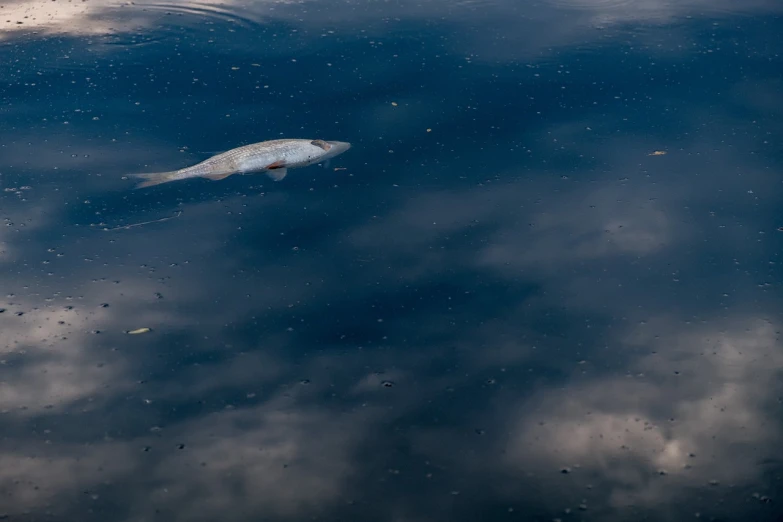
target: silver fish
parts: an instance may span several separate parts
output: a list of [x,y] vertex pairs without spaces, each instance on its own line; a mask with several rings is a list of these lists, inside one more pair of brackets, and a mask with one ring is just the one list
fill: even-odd
[[275,181],[281,180],[286,176],[288,168],[302,167],[325,161],[346,151],[352,146],[348,142],[302,139],[279,139],[256,143],[236,148],[214,156],[198,164],[174,171],[129,175],[144,180],[136,185],[135,189],[153,186],[163,183],[196,177],[201,177],[213,180],[221,180],[235,173],[264,172]]

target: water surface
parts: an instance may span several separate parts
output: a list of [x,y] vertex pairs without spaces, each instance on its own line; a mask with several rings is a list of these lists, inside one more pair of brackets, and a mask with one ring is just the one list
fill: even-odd
[[[781,520],[783,247],[783,62],[783,10],[778,2],[588,0],[421,2],[49,2],[10,0],[0,14],[0,516],[21,521],[298,520]],[[233,147],[281,137],[350,141],[353,149],[324,165],[294,170],[280,183],[261,175],[175,182],[135,192],[125,174],[181,168]]]

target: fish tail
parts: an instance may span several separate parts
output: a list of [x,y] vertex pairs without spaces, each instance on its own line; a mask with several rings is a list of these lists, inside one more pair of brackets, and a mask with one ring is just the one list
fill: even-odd
[[170,171],[168,172],[146,173],[129,175],[129,177],[145,180],[136,185],[133,189],[138,189],[152,186],[176,180],[177,171]]

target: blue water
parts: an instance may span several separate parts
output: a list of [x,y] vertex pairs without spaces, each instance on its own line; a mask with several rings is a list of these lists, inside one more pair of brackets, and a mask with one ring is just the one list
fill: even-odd
[[[598,0],[375,2],[72,3],[12,0],[0,13],[0,518],[23,521],[286,521],[663,520],[778,521],[782,519],[783,284],[783,7],[775,0],[744,2]],[[261,174],[179,181],[137,191],[128,174],[179,169],[234,147],[279,137],[350,141],[353,148],[326,164],[294,170],[278,183]]]

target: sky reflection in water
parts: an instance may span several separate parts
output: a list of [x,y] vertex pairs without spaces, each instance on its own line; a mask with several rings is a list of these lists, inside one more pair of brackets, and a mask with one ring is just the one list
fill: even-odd
[[[12,520],[411,520],[680,520],[696,516],[725,520],[780,520],[781,512],[781,259],[783,215],[780,136],[783,129],[781,8],[778,2],[690,2],[565,0],[520,5],[516,2],[229,2],[116,4],[10,1],[0,16],[0,288],[0,513]],[[135,192],[123,174],[179,168],[236,146],[281,136],[351,141],[353,148],[330,164],[292,171],[278,184],[262,176],[233,176],[224,181],[190,180]]]

